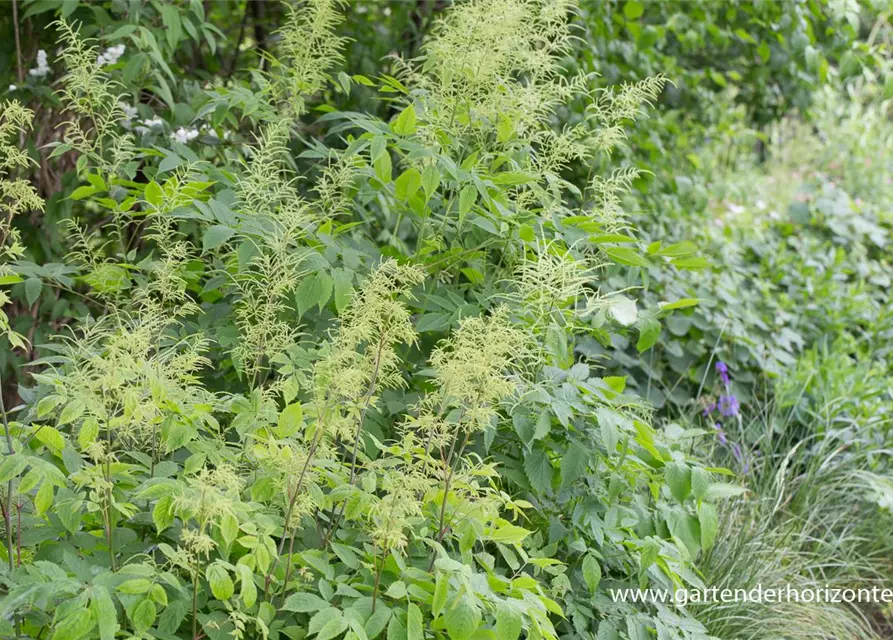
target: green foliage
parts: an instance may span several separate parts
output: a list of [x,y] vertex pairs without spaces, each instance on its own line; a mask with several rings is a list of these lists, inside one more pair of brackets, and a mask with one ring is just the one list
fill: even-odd
[[[880,19],[866,42],[858,40],[860,15],[848,5],[754,3],[575,3],[569,0],[476,0],[443,7],[436,3],[103,2],[36,0],[22,3],[19,31],[39,32],[44,54],[17,52],[19,76],[0,117],[0,166],[3,306],[4,367],[16,378],[1,397],[5,442],[0,470],[5,566],[0,572],[0,638],[350,638],[706,639],[716,637],[815,637],[816,626],[842,637],[874,637],[861,609],[754,611],[613,601],[608,590],[629,587],[676,589],[772,579],[816,585],[827,552],[838,584],[888,576],[889,540],[852,523],[889,515],[888,419],[889,328],[887,109],[874,75],[889,32]],[[762,432],[739,412],[718,432],[697,414],[720,394],[734,394],[749,413],[765,402],[780,412]],[[784,118],[763,132],[749,128],[813,101],[810,123]],[[718,358],[733,372],[727,386],[715,366]],[[813,618],[799,627],[783,627],[790,615]],[[819,89],[847,82],[850,93]]]

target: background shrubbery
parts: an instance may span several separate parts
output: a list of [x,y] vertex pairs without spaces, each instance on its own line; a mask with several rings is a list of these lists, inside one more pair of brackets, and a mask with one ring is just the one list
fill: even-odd
[[0,120],[2,400],[5,446],[0,472],[4,537],[0,636],[49,638],[596,638],[890,638],[890,607],[823,603],[661,605],[614,602],[612,588],[892,586],[893,478],[890,467],[890,232],[889,6],[850,2],[582,2],[550,0],[390,3],[148,2],[27,0],[2,7],[5,100]]

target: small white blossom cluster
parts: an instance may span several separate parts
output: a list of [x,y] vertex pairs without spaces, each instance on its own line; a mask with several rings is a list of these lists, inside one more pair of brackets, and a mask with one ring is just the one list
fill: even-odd
[[124,117],[122,120],[122,126],[126,129],[130,128],[134,119],[138,116],[138,112],[136,107],[123,102],[118,102],[119,108],[124,112]]
[[181,127],[176,131],[171,134],[170,138],[184,144],[193,140],[199,136],[199,131],[194,128],[188,129]]
[[50,71],[47,60],[47,55],[45,50],[42,49],[38,51],[37,58],[37,67],[29,70],[29,75],[36,77],[45,77]]
[[125,45],[121,44],[109,48],[97,57],[97,65],[102,66],[111,65],[115,64],[125,51]]
[[155,128],[159,128],[163,126],[163,121],[160,117],[156,116],[150,119],[144,120],[139,125],[134,128],[139,133],[143,135],[148,133]]

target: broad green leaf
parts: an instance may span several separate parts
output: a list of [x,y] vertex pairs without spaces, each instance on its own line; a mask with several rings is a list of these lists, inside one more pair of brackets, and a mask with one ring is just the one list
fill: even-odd
[[155,621],[157,610],[155,603],[151,599],[147,598],[139,603],[135,609],[132,616],[132,620],[135,630],[139,633],[143,633],[149,629]]
[[391,128],[398,135],[410,135],[416,131],[416,115],[414,105],[410,104],[395,118]]
[[325,607],[330,606],[329,603],[318,596],[311,593],[301,592],[290,595],[282,606],[283,610],[304,613],[317,611]]
[[421,611],[417,605],[409,602],[407,612],[407,640],[424,640],[423,616]]
[[639,337],[636,346],[639,354],[651,348],[656,343],[660,336],[661,332],[661,325],[659,321],[650,316],[640,317],[638,325],[639,327]]
[[225,601],[229,599],[234,593],[234,584],[226,568],[220,564],[216,563],[209,566],[206,570],[206,576],[213,594],[218,600]]
[[715,506],[706,502],[702,502],[698,509],[700,529],[700,541],[702,550],[706,551],[711,548],[715,540],[718,529],[718,516]]
[[235,230],[229,227],[222,225],[213,225],[207,229],[203,236],[202,245],[205,252],[213,250],[219,247],[229,240],[235,234]]
[[591,554],[587,554],[582,561],[582,571],[584,579],[590,591],[590,594],[595,594],[601,579],[602,574],[600,565],[597,559]]
[[399,175],[395,181],[395,194],[398,199],[402,201],[409,200],[418,191],[422,184],[422,177],[418,170],[414,168],[409,168]]
[[99,629],[100,640],[114,640],[115,635],[120,627],[117,621],[117,614],[115,606],[107,589],[101,586],[93,586],[90,607]]
[[553,469],[546,453],[539,449],[535,448],[524,456],[523,466],[528,478],[535,490],[544,493],[548,492],[551,488],[552,482]]
[[665,478],[673,496],[682,504],[691,492],[691,471],[689,467],[681,463],[674,462],[667,465],[665,471]]
[[472,636],[477,629],[481,621],[481,612],[468,596],[461,598],[446,610],[444,617],[444,621],[451,640],[466,640]]

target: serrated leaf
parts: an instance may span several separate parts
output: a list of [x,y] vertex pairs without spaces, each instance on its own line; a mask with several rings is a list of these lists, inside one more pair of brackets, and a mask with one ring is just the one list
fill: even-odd
[[422,177],[418,170],[414,168],[409,168],[399,175],[395,181],[395,194],[398,199],[402,201],[409,200],[418,191],[422,184]]
[[478,608],[472,603],[468,597],[463,597],[456,602],[452,607],[448,608],[444,615],[444,623],[451,640],[466,640],[472,636],[479,626],[481,619],[481,614]]
[[682,504],[691,492],[691,471],[689,467],[683,464],[674,462],[667,465],[665,471],[665,479],[673,496]]
[[282,606],[283,610],[305,613],[317,611],[330,605],[327,601],[312,593],[301,592],[290,595]]
[[560,468],[561,478],[561,487],[567,487],[583,475],[588,465],[589,459],[589,452],[579,443],[574,442],[570,444],[561,460]]
[[407,640],[424,640],[423,620],[422,613],[418,606],[413,603],[409,603],[407,610]]
[[398,135],[410,135],[416,131],[416,115],[414,105],[410,104],[409,106],[402,110],[400,114],[395,118],[391,128]]
[[221,225],[213,225],[206,230],[203,236],[202,243],[203,251],[207,252],[215,249],[219,247],[229,240],[235,234],[235,230],[227,226]]
[[135,609],[131,618],[136,631],[141,634],[148,630],[155,621],[157,610],[155,603],[151,599],[147,598],[139,603]]
[[225,601],[229,599],[234,593],[234,584],[226,568],[220,564],[216,563],[209,566],[206,570],[206,576],[213,594],[218,600]]
[[656,343],[660,336],[661,332],[661,323],[651,316],[640,318],[638,325],[639,327],[639,336],[636,345],[637,351],[641,353],[651,348]]
[[590,591],[593,596],[596,592],[602,576],[601,568],[597,559],[591,554],[587,554],[584,558],[582,564],[582,571],[584,579]]
[[101,586],[93,586],[90,607],[98,626],[100,640],[114,640],[116,632],[120,627],[117,621],[117,614],[115,606],[107,589]]
[[523,464],[525,472],[533,487],[539,492],[546,493],[551,489],[553,469],[546,453],[539,449],[534,449],[525,456]]

